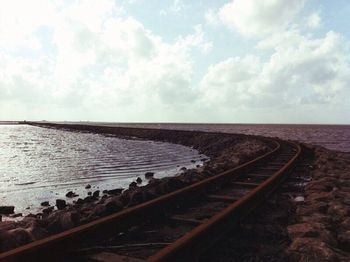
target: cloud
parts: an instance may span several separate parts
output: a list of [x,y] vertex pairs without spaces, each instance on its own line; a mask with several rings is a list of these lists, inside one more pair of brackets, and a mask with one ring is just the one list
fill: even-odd
[[223,24],[232,30],[237,31],[241,34],[248,37],[261,37],[273,33],[281,31],[289,26],[295,16],[297,15],[304,5],[305,0],[295,0],[291,1],[279,0],[233,0],[233,1],[224,5],[218,12],[219,17]]
[[177,14],[181,12],[183,10],[189,6],[186,4],[181,0],[174,0],[172,4],[169,8],[165,9],[163,9],[160,11],[160,15],[166,15],[170,13],[173,14]]
[[213,10],[214,9],[210,9],[205,12],[205,17],[204,15],[207,24],[212,25],[218,25],[220,21],[218,16],[217,11]]
[[[134,117],[140,120],[145,116],[155,120],[166,112],[172,114],[171,109],[175,104],[184,109],[195,96],[193,82],[193,63],[191,54],[194,49],[206,54],[210,51],[211,43],[207,41],[201,26],[195,26],[191,35],[179,36],[174,42],[167,42],[147,28],[135,18],[123,15],[120,8],[112,1],[76,1],[65,4],[52,4],[50,19],[43,18],[28,24],[24,17],[22,33],[8,41],[6,47],[16,42],[20,43],[33,36],[41,43],[40,52],[22,56],[17,54],[21,48],[17,46],[16,54],[0,51],[0,95],[4,102],[0,111],[0,117],[5,117],[10,110],[6,107],[20,103],[22,108],[33,110],[33,103],[46,105],[48,109],[63,111],[65,117],[70,118],[66,112],[70,107],[80,118],[91,117],[102,117],[104,111],[109,118],[130,120]],[[50,33],[47,36],[34,34],[43,28]],[[11,9],[14,16],[22,14]],[[49,49],[48,55],[43,55],[44,49]],[[35,16],[33,12],[29,17]]]
[[319,14],[318,13],[314,13],[310,15],[307,20],[307,26],[311,28],[318,28],[320,26],[321,22],[321,18]]
[[350,60],[346,41],[337,33],[330,31],[323,38],[315,39],[303,36],[296,32],[287,32],[279,37],[268,43],[260,44],[266,48],[272,48],[273,52],[268,61],[264,62],[256,56],[234,57],[230,58],[211,66],[201,82],[202,103],[214,106],[223,105],[227,108],[270,108],[270,109],[302,107],[308,105],[326,104],[330,106],[349,107],[349,102],[347,98],[350,94]]

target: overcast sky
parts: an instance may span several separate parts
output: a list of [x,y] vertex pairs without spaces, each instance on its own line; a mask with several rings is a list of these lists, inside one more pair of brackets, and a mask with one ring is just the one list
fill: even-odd
[[235,0],[231,1],[139,0],[118,1],[106,0],[67,1],[33,0],[0,0],[0,120],[75,120],[141,122],[220,122],[243,123],[350,123],[350,67],[349,52],[350,30],[350,0],[323,1],[311,0]]

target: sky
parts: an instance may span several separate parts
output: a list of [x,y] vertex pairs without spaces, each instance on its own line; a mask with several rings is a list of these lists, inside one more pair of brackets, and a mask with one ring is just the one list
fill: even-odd
[[51,0],[0,0],[0,120],[50,120],[132,122],[198,122],[221,123],[263,123],[350,124],[350,65],[349,52],[350,30],[349,24],[350,10],[350,0],[323,1],[317,0],[223,0],[212,1],[158,0]]

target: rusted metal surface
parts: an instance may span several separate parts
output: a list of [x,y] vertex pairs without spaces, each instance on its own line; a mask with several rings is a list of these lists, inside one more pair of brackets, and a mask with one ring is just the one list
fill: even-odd
[[274,149],[252,160],[234,168],[191,185],[138,205],[126,209],[119,212],[94,221],[37,241],[22,246],[0,254],[0,261],[28,261],[28,257],[31,260],[51,260],[63,252],[71,250],[73,248],[83,240],[105,238],[115,235],[122,230],[135,224],[142,220],[152,217],[155,213],[159,213],[159,211],[187,198],[199,194],[204,191],[209,187],[216,183],[220,183],[239,173],[253,168],[257,165],[262,163],[278,152],[280,148],[280,144],[276,141],[272,140],[275,145]]
[[274,188],[278,186],[286,174],[295,164],[301,153],[301,148],[298,144],[292,143],[291,144],[296,150],[295,155],[280,169],[270,177],[254,189],[248,194],[231,204],[227,208],[196,228],[179,239],[172,244],[161,250],[146,260],[149,262],[174,261],[186,261],[195,260],[202,251],[207,247],[211,245],[226,232],[227,232],[235,226],[257,206],[266,199],[268,195],[272,192]]
[[[250,175],[266,179],[260,183],[235,182],[229,181],[243,172],[250,170],[279,154],[281,150],[281,145],[279,141],[274,139],[269,139],[274,146],[273,150],[237,167],[178,190],[111,215],[58,234],[0,254],[0,261],[6,261],[53,260],[53,258],[74,248],[82,241],[91,239],[108,238],[127,228],[153,216],[175,204],[202,194],[215,184],[220,185],[228,181],[232,185],[244,186],[250,189],[249,193],[238,199],[232,196],[208,195],[208,198],[231,202],[228,206],[205,221],[195,220],[183,217],[173,216],[173,220],[197,225],[196,227],[169,245],[149,257],[146,261],[181,261],[196,260],[201,251],[211,245],[225,233],[235,226],[255,208],[265,200],[268,196],[280,183],[288,172],[295,164],[301,152],[300,145],[290,142],[288,146],[294,149],[289,153],[281,153],[281,159],[285,159],[286,163],[280,166],[273,164],[274,168],[264,169],[272,171],[274,175],[252,174]],[[109,252],[107,257],[119,257]]]

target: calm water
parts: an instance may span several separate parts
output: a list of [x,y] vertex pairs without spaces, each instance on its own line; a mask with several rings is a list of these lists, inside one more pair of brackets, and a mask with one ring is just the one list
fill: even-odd
[[102,123],[106,125],[129,126],[138,127],[163,128],[168,129],[195,130],[216,132],[237,133],[256,135],[261,135],[275,137],[279,137],[283,139],[290,139],[320,145],[330,149],[346,152],[350,152],[350,125],[289,125],[267,124],[125,124],[127,123],[120,124]]
[[[156,172],[155,177],[161,177],[173,174],[183,166],[192,167],[200,163],[200,156],[197,151],[185,146],[152,141],[119,139],[115,137],[97,134],[73,132],[20,125],[0,125],[0,205],[16,205],[16,212],[33,212],[39,207],[40,202],[48,200],[53,202],[57,198],[64,198],[66,193],[70,190],[77,192],[81,197],[86,197],[88,190],[84,189],[87,184],[93,185],[91,191],[99,189],[110,189],[120,187],[127,187],[129,183],[139,177],[144,178],[144,173],[148,171]],[[189,161],[196,160],[194,164]]]

